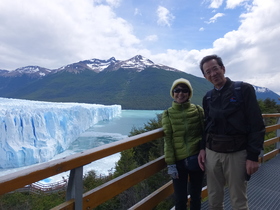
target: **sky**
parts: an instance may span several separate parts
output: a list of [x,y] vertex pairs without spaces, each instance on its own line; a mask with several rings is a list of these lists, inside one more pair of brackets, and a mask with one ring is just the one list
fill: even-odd
[[140,0],[47,0],[0,0],[0,70],[10,70],[31,65],[54,69],[73,63],[94,58],[106,60],[114,56],[117,60],[126,60],[140,54],[156,63],[169,66],[199,77],[203,77],[199,67],[200,60],[205,56],[211,54],[217,54],[222,58],[226,69],[226,76],[233,80],[244,81],[260,87],[266,87],[280,95],[280,11],[280,0],[274,0]]

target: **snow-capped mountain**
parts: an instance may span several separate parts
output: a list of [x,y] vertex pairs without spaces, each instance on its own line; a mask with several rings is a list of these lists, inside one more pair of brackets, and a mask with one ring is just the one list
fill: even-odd
[[134,70],[138,72],[140,72],[147,68],[151,67],[154,68],[161,69],[169,71],[180,71],[176,69],[166,66],[167,65],[156,64],[152,61],[140,55],[138,55],[134,57],[127,60],[122,61],[118,61],[115,63],[110,65],[106,70],[109,71],[115,71],[121,68],[123,69],[127,69]]
[[254,88],[258,99],[266,100],[265,99],[267,98],[274,99],[277,104],[280,104],[280,96],[274,92],[265,87],[254,86],[253,84],[253,86]]
[[64,66],[56,70],[57,71],[65,71],[69,72],[78,73],[85,70],[91,70],[98,73],[109,67],[109,66],[119,62],[113,56],[111,59],[105,60],[96,59],[86,60],[75,63]]
[[6,70],[0,69],[0,76],[1,76],[9,72],[10,71]]
[[135,71],[140,72],[149,67],[150,67],[167,70],[170,71],[179,71],[179,70],[164,65],[158,64],[156,64],[150,60],[140,55],[136,55],[136,56],[124,61],[118,60],[117,60],[113,57],[107,60],[94,59],[82,61],[64,66],[56,70],[59,71],[65,71],[70,72],[77,73],[81,72],[85,70],[91,70],[98,73],[102,71],[115,71],[121,68],[124,69],[134,70]]
[[0,70],[0,76],[7,77],[16,77],[21,76],[25,74],[25,75],[29,75],[31,77],[40,77],[45,76],[52,72],[52,70],[43,67],[35,66],[28,66],[24,67],[18,68],[12,71],[2,70]]
[[120,60],[116,60],[114,56],[107,60],[96,59],[96,58],[88,60],[80,61],[76,63],[66,65],[61,67],[57,69],[48,69],[43,67],[35,66],[28,66],[19,68],[15,70],[10,71],[4,70],[0,70],[0,76],[7,77],[14,77],[21,76],[25,74],[31,77],[42,77],[47,75],[51,73],[55,73],[63,71],[74,73],[79,73],[85,70],[91,70],[97,73],[104,71],[115,71],[121,68],[126,69],[134,70],[140,72],[145,69],[149,67],[171,71],[180,71],[176,69],[165,65],[160,64],[156,64],[152,61],[140,55],[136,55],[136,56],[127,60],[122,61]]
[[266,93],[271,91],[269,89],[264,87],[254,86],[255,91],[261,93]]

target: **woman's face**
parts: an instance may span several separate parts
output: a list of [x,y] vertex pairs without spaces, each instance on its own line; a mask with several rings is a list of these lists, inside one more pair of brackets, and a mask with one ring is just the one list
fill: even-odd
[[173,89],[173,94],[175,102],[179,103],[180,104],[185,102],[189,99],[189,95],[190,93],[188,88],[185,88],[179,85],[177,86]]

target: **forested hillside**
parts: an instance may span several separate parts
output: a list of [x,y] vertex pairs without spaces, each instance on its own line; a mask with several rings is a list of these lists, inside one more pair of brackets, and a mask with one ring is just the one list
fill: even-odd
[[101,104],[107,105],[118,104],[122,105],[122,109],[134,109],[159,110],[166,109],[171,103],[172,99],[169,92],[173,81],[182,77],[188,79],[192,84],[194,91],[192,102],[201,105],[203,94],[213,86],[203,78],[198,77],[179,71],[168,71],[151,67],[139,72],[135,70],[119,69],[116,71],[103,71],[99,73],[88,70],[83,71],[78,74],[74,74],[70,72],[62,71],[55,74],[48,75],[43,78],[25,82],[20,85],[14,86],[14,89],[8,91],[9,85],[0,89],[0,96],[5,97],[34,100],[58,102],[75,102]]

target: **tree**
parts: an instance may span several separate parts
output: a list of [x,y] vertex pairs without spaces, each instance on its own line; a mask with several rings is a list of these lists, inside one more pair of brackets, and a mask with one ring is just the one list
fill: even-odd
[[274,113],[279,113],[280,111],[280,105],[276,103],[277,102],[273,99],[268,98],[264,100],[260,99],[258,101],[260,108],[263,114]]

